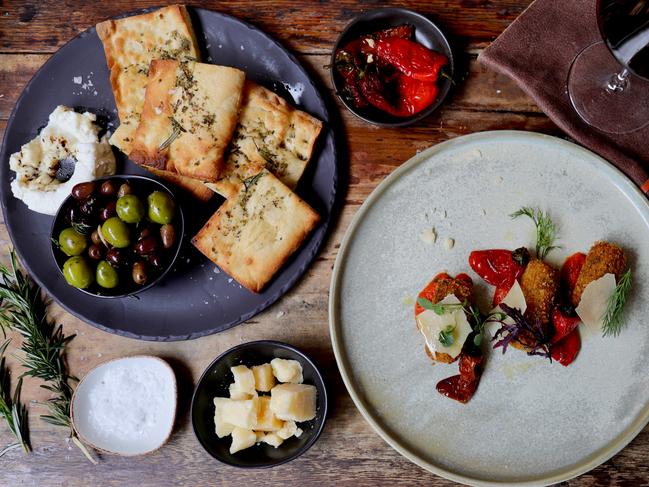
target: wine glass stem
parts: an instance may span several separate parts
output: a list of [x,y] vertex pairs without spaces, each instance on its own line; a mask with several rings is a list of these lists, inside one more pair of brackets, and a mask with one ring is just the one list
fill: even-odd
[[628,86],[629,82],[628,78],[630,73],[628,69],[624,68],[623,70],[617,73],[611,77],[605,89],[610,93],[615,93],[622,92]]

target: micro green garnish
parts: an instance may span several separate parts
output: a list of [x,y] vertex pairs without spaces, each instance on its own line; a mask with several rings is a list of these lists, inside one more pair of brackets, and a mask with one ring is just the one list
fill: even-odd
[[455,327],[451,325],[446,327],[439,333],[438,338],[439,342],[445,347],[450,347],[455,341],[453,333]]
[[261,172],[244,180],[243,181],[244,186],[246,191],[247,191],[253,186],[257,183],[257,182],[264,174],[265,173]]
[[556,227],[548,212],[543,212],[542,210],[529,207],[523,207],[509,216],[514,219],[523,216],[529,217],[534,223],[536,227],[536,247],[535,249],[537,258],[543,260],[552,249],[560,248],[554,244],[556,237]]
[[5,330],[13,329],[22,335],[22,342],[20,350],[25,354],[21,361],[26,370],[23,375],[43,380],[46,384],[40,385],[56,395],[45,403],[51,413],[40,417],[48,423],[69,428],[70,437],[75,444],[92,463],[96,461],[79,439],[72,427],[70,415],[70,405],[73,389],[69,382],[78,380],[68,373],[64,355],[66,345],[76,335],[64,335],[61,325],[56,325],[47,318],[47,303],[41,297],[41,288],[18,268],[15,252],[11,251],[10,256],[11,264],[10,268],[0,264],[0,329]]
[[[470,323],[475,334],[473,341],[477,347],[482,343],[485,325],[489,322],[499,322],[505,319],[506,315],[504,313],[496,311],[484,316],[478,308],[472,305],[467,301],[460,303],[433,303],[429,300],[420,296],[416,301],[422,308],[434,311],[438,315],[442,315],[447,312],[459,309],[462,309],[471,319]],[[440,332],[440,341],[443,345],[441,334],[444,332]]]
[[422,308],[434,311],[438,315],[442,315],[449,311],[460,309],[465,309],[468,305],[467,301],[460,303],[433,303],[429,300],[420,296],[417,300],[418,303]]
[[0,347],[0,416],[4,418],[11,431],[19,442],[4,449],[0,456],[11,449],[22,446],[25,453],[31,452],[29,438],[27,416],[27,411],[25,405],[21,403],[20,399],[23,379],[19,378],[12,397],[10,390],[10,380],[9,371],[6,366],[4,354],[11,340],[7,339]]
[[159,147],[160,151],[167,149],[173,142],[181,133],[186,131],[173,117],[169,117],[172,125],[172,131],[170,135]]
[[624,323],[622,319],[624,309],[632,283],[631,277],[631,269],[628,269],[622,276],[620,280],[617,284],[613,293],[609,298],[603,320],[602,328],[603,336],[618,336]]
[[[543,356],[551,360],[550,347],[550,336],[541,324],[537,322],[528,320],[519,309],[511,307],[504,303],[499,303],[504,315],[498,319],[491,319],[490,322],[497,322],[502,325],[493,336],[492,341],[501,337],[499,341],[495,343],[494,348],[503,347],[503,355],[511,343],[516,340],[520,342],[528,349],[527,354]],[[505,323],[504,317],[510,317],[514,323]]]

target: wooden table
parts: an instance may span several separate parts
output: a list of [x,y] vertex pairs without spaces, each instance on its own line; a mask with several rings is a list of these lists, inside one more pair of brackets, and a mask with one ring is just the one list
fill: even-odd
[[[392,2],[396,6],[410,7],[434,19],[448,35],[456,51],[458,85],[441,110],[415,126],[398,130],[374,128],[356,119],[339,104],[350,157],[339,160],[340,170],[346,176],[347,188],[343,188],[344,205],[326,245],[304,277],[285,297],[261,315],[224,333],[187,342],[153,343],[132,340],[104,333],[52,306],[52,315],[64,325],[65,332],[78,334],[69,346],[68,361],[73,374],[82,377],[92,367],[108,359],[135,354],[155,354],[168,360],[174,366],[180,381],[178,421],[170,442],[153,455],[133,459],[101,455],[99,465],[93,466],[66,439],[66,431],[46,425],[38,418],[44,407],[37,403],[49,397],[34,379],[27,380],[22,396],[29,401],[30,425],[34,452],[27,456],[15,449],[0,459],[0,485],[66,486],[89,485],[95,486],[236,485],[272,484],[291,485],[332,485],[453,484],[415,466],[391,449],[363,420],[343,387],[330,345],[327,310],[329,283],[338,247],[352,216],[379,181],[417,152],[444,140],[468,133],[497,129],[518,129],[561,135],[559,130],[513,82],[480,66],[475,57],[530,4],[529,0],[424,0]],[[236,344],[257,339],[279,339],[301,347],[320,363],[332,390],[329,419],[321,439],[304,455],[291,463],[269,470],[240,470],[217,463],[203,451],[194,437],[188,415],[192,387],[200,374],[216,355]],[[50,55],[78,33],[103,19],[141,7],[160,5],[160,0],[137,2],[123,0],[97,1],[62,0],[47,2],[11,0],[0,2],[0,131],[4,132],[6,121],[25,84]],[[284,43],[328,90],[325,95],[334,98],[327,69],[331,46],[347,22],[362,11],[379,6],[381,2],[281,0],[259,0],[250,3],[234,1],[195,2],[201,6],[217,10],[251,22]],[[626,449],[602,466],[566,485],[646,485],[649,481],[649,430],[643,431]],[[11,245],[3,224],[0,233],[3,259]],[[0,425],[0,447],[13,442],[4,423]],[[14,371],[20,370],[12,359]]]

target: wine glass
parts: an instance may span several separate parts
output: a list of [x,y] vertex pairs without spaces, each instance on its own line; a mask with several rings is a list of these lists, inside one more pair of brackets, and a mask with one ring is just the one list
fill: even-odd
[[582,50],[574,59],[568,77],[568,93],[573,107],[583,120],[593,127],[603,132],[620,134],[632,132],[649,125],[649,0],[596,0],[597,4],[597,16],[599,27],[603,40],[594,43]]

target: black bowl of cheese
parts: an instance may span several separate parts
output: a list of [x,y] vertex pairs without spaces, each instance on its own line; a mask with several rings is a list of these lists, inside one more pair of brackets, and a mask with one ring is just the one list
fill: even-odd
[[[322,376],[313,362],[303,353],[289,344],[273,341],[255,341],[236,346],[219,355],[206,369],[199,380],[193,395],[191,410],[192,423],[195,435],[202,446],[212,457],[228,465],[243,468],[268,468],[293,460],[308,450],[316,441],[324,428],[327,412],[327,392]],[[241,408],[248,408],[243,413]]]

